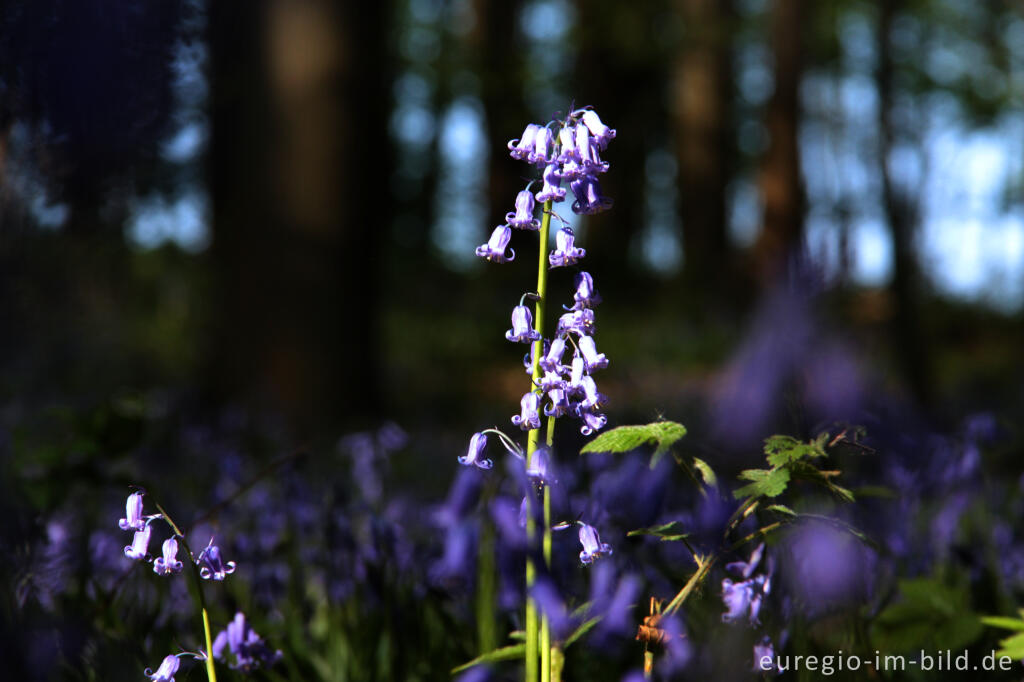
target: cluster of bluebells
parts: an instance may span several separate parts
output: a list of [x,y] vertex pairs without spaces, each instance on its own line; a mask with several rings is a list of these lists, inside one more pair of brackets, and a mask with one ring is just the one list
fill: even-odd
[[[531,183],[517,194],[514,210],[506,214],[505,223],[496,227],[487,243],[476,248],[476,255],[496,264],[514,261],[515,253],[509,246],[512,229],[539,231],[542,223],[535,215],[538,203],[545,204],[544,210],[564,223],[555,236],[555,249],[548,253],[549,268],[575,266],[587,253],[576,245],[573,230],[549,207],[567,199],[566,182],[575,199],[571,206],[574,213],[589,215],[608,209],[613,202],[602,194],[598,177],[610,167],[600,156],[616,133],[592,110],[584,107],[546,125],[528,124],[521,137],[508,142],[511,157],[537,167],[542,173],[542,188],[531,193]],[[607,356],[598,352],[594,336],[594,307],[601,301],[589,272],[578,271],[575,275],[573,305],[565,307],[551,339],[542,339],[529,308],[521,302],[511,310],[511,328],[504,335],[509,342],[530,344],[524,363],[527,373],[538,378],[520,400],[520,412],[510,418],[513,424],[526,432],[541,428],[541,413],[548,417],[571,417],[582,421],[581,432],[587,436],[605,426],[608,420],[601,411],[608,398],[598,390],[592,374],[609,365]],[[579,521],[580,560],[584,565],[612,552],[612,548],[600,540],[597,529]],[[549,449],[541,448],[532,453],[525,475],[530,482],[541,487],[553,483]],[[494,462],[484,455],[488,440],[487,431],[472,435],[467,453],[459,458],[460,464],[490,470]],[[504,447],[519,458],[523,454],[505,434],[500,434]],[[520,525],[525,525],[527,501],[524,497],[520,513]]]
[[[590,109],[573,111],[565,120],[553,121],[544,126],[532,123],[526,127],[521,137],[507,142],[511,157],[542,169],[543,188],[534,193],[528,187],[519,192],[515,201],[515,210],[506,214],[506,222],[494,229],[488,242],[476,248],[476,255],[493,262],[502,263],[514,260],[516,252],[508,247],[512,229],[539,231],[540,221],[534,217],[535,204],[549,202],[558,203],[566,200],[567,190],[561,185],[566,181],[574,196],[572,210],[578,214],[595,214],[611,207],[613,201],[602,194],[598,175],[607,171],[610,165],[600,159],[600,154],[617,133],[602,123],[597,113]],[[572,265],[586,253],[575,247],[573,231],[565,225],[556,236],[557,249],[548,256],[551,267]]]
[[[124,548],[124,556],[135,561],[150,562],[156,575],[167,576],[181,573],[185,565],[177,557],[179,547],[178,536],[172,535],[163,542],[161,556],[154,558],[148,553],[153,521],[162,520],[173,528],[173,524],[161,514],[144,514],[144,491],[138,489],[127,497],[125,517],[118,521],[121,530],[134,532],[132,543]],[[262,664],[269,666],[281,658],[281,651],[271,651],[246,622],[243,613],[238,613],[227,629],[219,634],[212,645],[213,658],[223,659],[226,647],[234,657],[232,668],[247,672]],[[194,559],[199,575],[204,580],[222,581],[237,568],[235,561],[225,561],[212,536],[206,547]],[[156,670],[146,669],[143,674],[154,682],[173,682],[180,666],[180,657],[190,656],[198,660],[206,660],[206,653],[185,652],[166,656]]]

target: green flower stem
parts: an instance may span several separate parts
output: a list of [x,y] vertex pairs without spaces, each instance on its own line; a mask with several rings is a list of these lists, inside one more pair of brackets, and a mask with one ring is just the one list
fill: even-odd
[[694,590],[709,575],[712,568],[719,556],[713,555],[706,557],[695,557],[699,566],[684,586],[663,611],[663,615],[670,615],[676,612]]
[[[552,202],[548,201],[544,203],[539,236],[539,251],[537,286],[536,290],[538,297],[535,305],[534,320],[534,329],[542,338],[544,333],[544,315],[546,304],[548,265],[548,249]],[[526,609],[525,676],[526,682],[537,682],[538,634],[537,610],[535,601],[528,597]],[[532,391],[542,376],[539,361],[543,351],[543,338],[533,342],[533,357],[530,390]],[[528,432],[526,459],[526,466],[530,466],[532,455],[539,445],[540,429],[533,429]],[[527,495],[527,542],[532,543],[536,535],[535,524],[533,520],[531,495]],[[536,578],[536,570],[532,560],[528,555],[526,569],[526,584],[528,593],[533,586]]]
[[160,504],[156,502],[155,506],[178,538],[188,557],[195,588],[193,593],[197,601],[202,615],[205,646],[205,664],[208,682],[216,682],[216,674],[212,656],[212,643],[209,619],[201,577],[192,552],[183,533],[177,525]]
[[[541,682],[551,682],[552,647],[549,618],[544,614],[541,626],[541,635],[540,647],[541,655]],[[549,486],[545,485],[543,492],[543,518],[544,526],[542,542],[542,549],[543,557],[546,567],[550,570],[552,553],[551,508],[551,498]],[[552,447],[556,417],[552,415],[548,419],[546,435],[546,443],[548,447]]]

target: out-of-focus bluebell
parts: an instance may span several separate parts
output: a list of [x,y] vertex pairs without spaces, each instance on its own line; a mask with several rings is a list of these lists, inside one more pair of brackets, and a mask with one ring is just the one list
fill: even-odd
[[529,590],[530,595],[535,600],[538,610],[548,618],[553,636],[557,639],[563,638],[570,634],[577,623],[570,615],[560,594],[551,578],[547,576],[538,576],[534,584]]
[[283,653],[279,650],[272,650],[266,643],[252,628],[242,612],[237,612],[231,623],[217,635],[212,645],[212,655],[215,660],[226,660],[225,649],[234,657],[234,661],[228,664],[233,669],[248,673],[260,667],[269,667],[283,658]]
[[837,607],[850,607],[863,602],[870,595],[874,565],[874,554],[848,532],[826,523],[809,522],[802,524],[785,538],[783,546],[786,559],[781,563],[783,576],[790,593],[807,616],[814,617]]
[[200,576],[204,579],[211,579],[217,581],[223,581],[227,576],[235,571],[237,564],[233,561],[224,562],[219,547],[213,544],[212,536],[206,548],[204,548],[196,560],[196,564],[200,566]]
[[527,477],[533,481],[536,485],[543,486],[548,486],[555,482],[551,460],[551,453],[549,448],[542,446],[532,453],[529,464],[526,471]]
[[154,682],[174,682],[174,676],[177,672],[180,666],[180,659],[174,655],[168,655],[163,660],[155,672],[148,668],[144,671],[144,675]]

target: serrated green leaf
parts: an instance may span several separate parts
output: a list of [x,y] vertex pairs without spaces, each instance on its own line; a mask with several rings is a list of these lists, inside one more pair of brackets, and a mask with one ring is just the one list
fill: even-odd
[[470,661],[452,669],[452,674],[458,673],[478,665],[518,659],[525,655],[525,644],[515,644],[490,651]]
[[1024,633],[1020,633],[999,641],[1001,649],[996,652],[996,656],[1007,656],[1018,660],[1024,657]]
[[750,496],[756,496],[775,497],[784,492],[790,479],[790,473],[786,468],[766,470],[760,469],[742,471],[739,476],[741,479],[753,481],[752,483],[733,492],[734,498],[739,499]]
[[686,538],[690,534],[681,532],[683,527],[682,523],[678,521],[674,521],[658,526],[633,530],[627,533],[628,536],[650,535],[659,537],[664,541],[677,541]]
[[644,445],[654,445],[656,449],[654,455],[659,458],[666,453],[672,445],[686,435],[686,429],[683,425],[669,421],[664,421],[643,425],[635,425],[618,427],[600,434],[581,449],[581,454],[606,452],[617,453],[629,452]]
[[693,459],[695,468],[700,474],[705,484],[710,487],[717,487],[717,478],[712,468],[702,459],[695,457]]
[[987,616],[981,618],[982,623],[989,626],[1018,631],[1024,631],[1024,620],[1016,618],[1000,616]]
[[764,451],[767,457],[767,461],[774,467],[778,467],[807,458],[824,456],[823,441],[820,436],[818,440],[807,442],[802,442],[790,436],[782,435],[773,435],[765,440]]

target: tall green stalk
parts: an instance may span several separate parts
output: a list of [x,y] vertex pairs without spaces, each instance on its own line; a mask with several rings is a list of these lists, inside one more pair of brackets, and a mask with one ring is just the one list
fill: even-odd
[[[543,212],[539,234],[539,252],[537,286],[536,290],[538,297],[535,305],[534,320],[534,329],[541,338],[544,333],[544,318],[547,296],[548,264],[548,250],[552,201],[546,201],[543,206]],[[528,596],[526,610],[525,677],[526,682],[537,682],[537,664],[539,639],[538,634],[538,618],[536,602]],[[539,362],[543,352],[543,338],[533,342],[531,385],[529,390],[533,391],[542,376]],[[530,466],[533,453],[537,450],[540,438],[540,429],[532,429],[528,432],[526,458],[526,466]],[[533,502],[532,495],[527,495],[527,534],[528,542],[531,547],[536,535],[536,529],[532,511]],[[536,570],[532,557],[528,554],[526,568],[526,584],[528,593],[533,586],[536,578]],[[550,648],[548,644],[546,653],[541,649],[544,660],[549,660]],[[545,536],[549,535],[550,524],[546,521]],[[546,488],[545,490],[545,508],[549,506]],[[543,621],[547,626],[547,617]]]
[[202,617],[205,647],[205,666],[209,682],[216,682],[216,674],[212,656],[212,641],[210,624],[201,577],[193,555],[185,537],[181,530],[160,504],[156,503],[156,507],[163,517],[165,521],[169,524],[188,556],[195,587],[194,591]]

